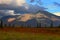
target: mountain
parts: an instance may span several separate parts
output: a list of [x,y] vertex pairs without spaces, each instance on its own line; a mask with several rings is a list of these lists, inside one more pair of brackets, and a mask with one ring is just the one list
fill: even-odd
[[58,26],[60,23],[60,17],[52,14],[46,11],[39,11],[35,13],[22,14],[20,15],[15,15],[5,16],[1,18],[3,20],[4,24],[9,24],[13,25],[14,24],[18,26],[27,27],[46,27],[44,26],[49,27],[50,27],[52,23],[54,27]]

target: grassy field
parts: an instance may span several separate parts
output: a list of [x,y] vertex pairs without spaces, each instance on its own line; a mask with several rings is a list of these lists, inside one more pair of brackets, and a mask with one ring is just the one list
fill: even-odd
[[[48,32],[45,32],[46,30],[48,30],[48,29],[45,29],[45,28],[41,28],[40,29],[38,28],[36,29],[36,28],[31,28],[31,30],[30,30],[30,28],[27,29],[27,28],[4,28],[4,29],[0,29],[0,40],[60,40],[60,36],[59,36],[60,32],[58,31],[58,33],[54,33],[54,32],[53,33],[50,32],[49,34]],[[57,29],[55,29],[55,28],[51,29],[49,28],[49,30],[57,30]],[[31,30],[33,30],[31,33]],[[41,32],[43,30],[43,32]],[[25,32],[24,31],[25,30]],[[38,30],[36,31],[36,30]],[[28,31],[30,31],[28,32]],[[39,32],[39,31],[41,31]],[[59,30],[60,30],[60,29]],[[28,31],[27,30],[28,30]],[[34,30],[35,30],[35,31]],[[45,31],[44,31],[45,30]],[[23,31],[23,32],[22,31]],[[26,31],[27,31],[27,32]],[[37,31],[38,31],[38,32]],[[37,32],[37,33],[36,32]],[[45,32],[45,33],[44,33]]]

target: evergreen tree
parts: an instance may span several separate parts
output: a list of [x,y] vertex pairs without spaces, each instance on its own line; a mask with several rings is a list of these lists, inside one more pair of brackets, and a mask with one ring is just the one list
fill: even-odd
[[60,23],[58,27],[59,29],[60,27]]
[[47,28],[47,25],[45,23],[45,28]]
[[0,27],[3,28],[3,22],[0,18]]
[[6,23],[5,25],[4,23],[4,27],[7,27]]
[[41,28],[41,23],[37,22],[37,28]]
[[15,27],[15,24],[13,24],[12,27]]
[[53,28],[53,21],[51,21],[50,28]]
[[8,27],[11,27],[11,24],[9,22]]

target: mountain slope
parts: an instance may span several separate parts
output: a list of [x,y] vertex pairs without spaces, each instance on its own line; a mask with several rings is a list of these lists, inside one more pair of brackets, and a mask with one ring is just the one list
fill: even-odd
[[27,27],[35,27],[39,26],[37,27],[43,26],[41,27],[47,26],[47,27],[51,26],[51,22],[53,25],[54,26],[58,26],[60,23],[60,17],[57,16],[50,13],[46,11],[40,11],[36,13],[25,14],[19,15],[15,15],[11,16],[13,15],[2,17],[2,19],[4,22],[5,23],[14,25],[13,24],[20,26]]

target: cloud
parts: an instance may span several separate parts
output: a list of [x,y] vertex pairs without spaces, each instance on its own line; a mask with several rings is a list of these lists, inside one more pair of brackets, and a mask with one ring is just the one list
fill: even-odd
[[32,0],[29,2],[34,2],[36,0]]
[[12,1],[13,0],[0,0],[0,4],[10,4]]
[[20,12],[27,13],[27,12],[31,13],[29,12],[34,13],[40,10],[44,10],[45,8],[40,6],[36,4],[37,5],[27,4],[25,0],[8,0],[10,1],[7,0],[3,1],[5,0],[0,0],[0,10],[14,10],[16,12]]
[[22,4],[26,3],[25,0],[17,0],[15,1],[18,6],[22,5]]
[[60,8],[60,3],[56,2],[54,2],[55,7],[56,6],[59,6]]
[[0,0],[0,4],[4,4],[16,6],[20,6],[25,3],[25,0]]
[[60,16],[60,12],[55,12],[57,13],[52,13],[55,15]]
[[0,15],[4,16],[9,15],[15,15],[14,12],[14,10],[0,10]]
[[[16,15],[22,15],[19,13],[15,13],[14,10],[0,10],[0,18],[4,17],[2,16],[6,16],[13,15],[11,16]],[[11,21],[14,20],[13,18]]]

